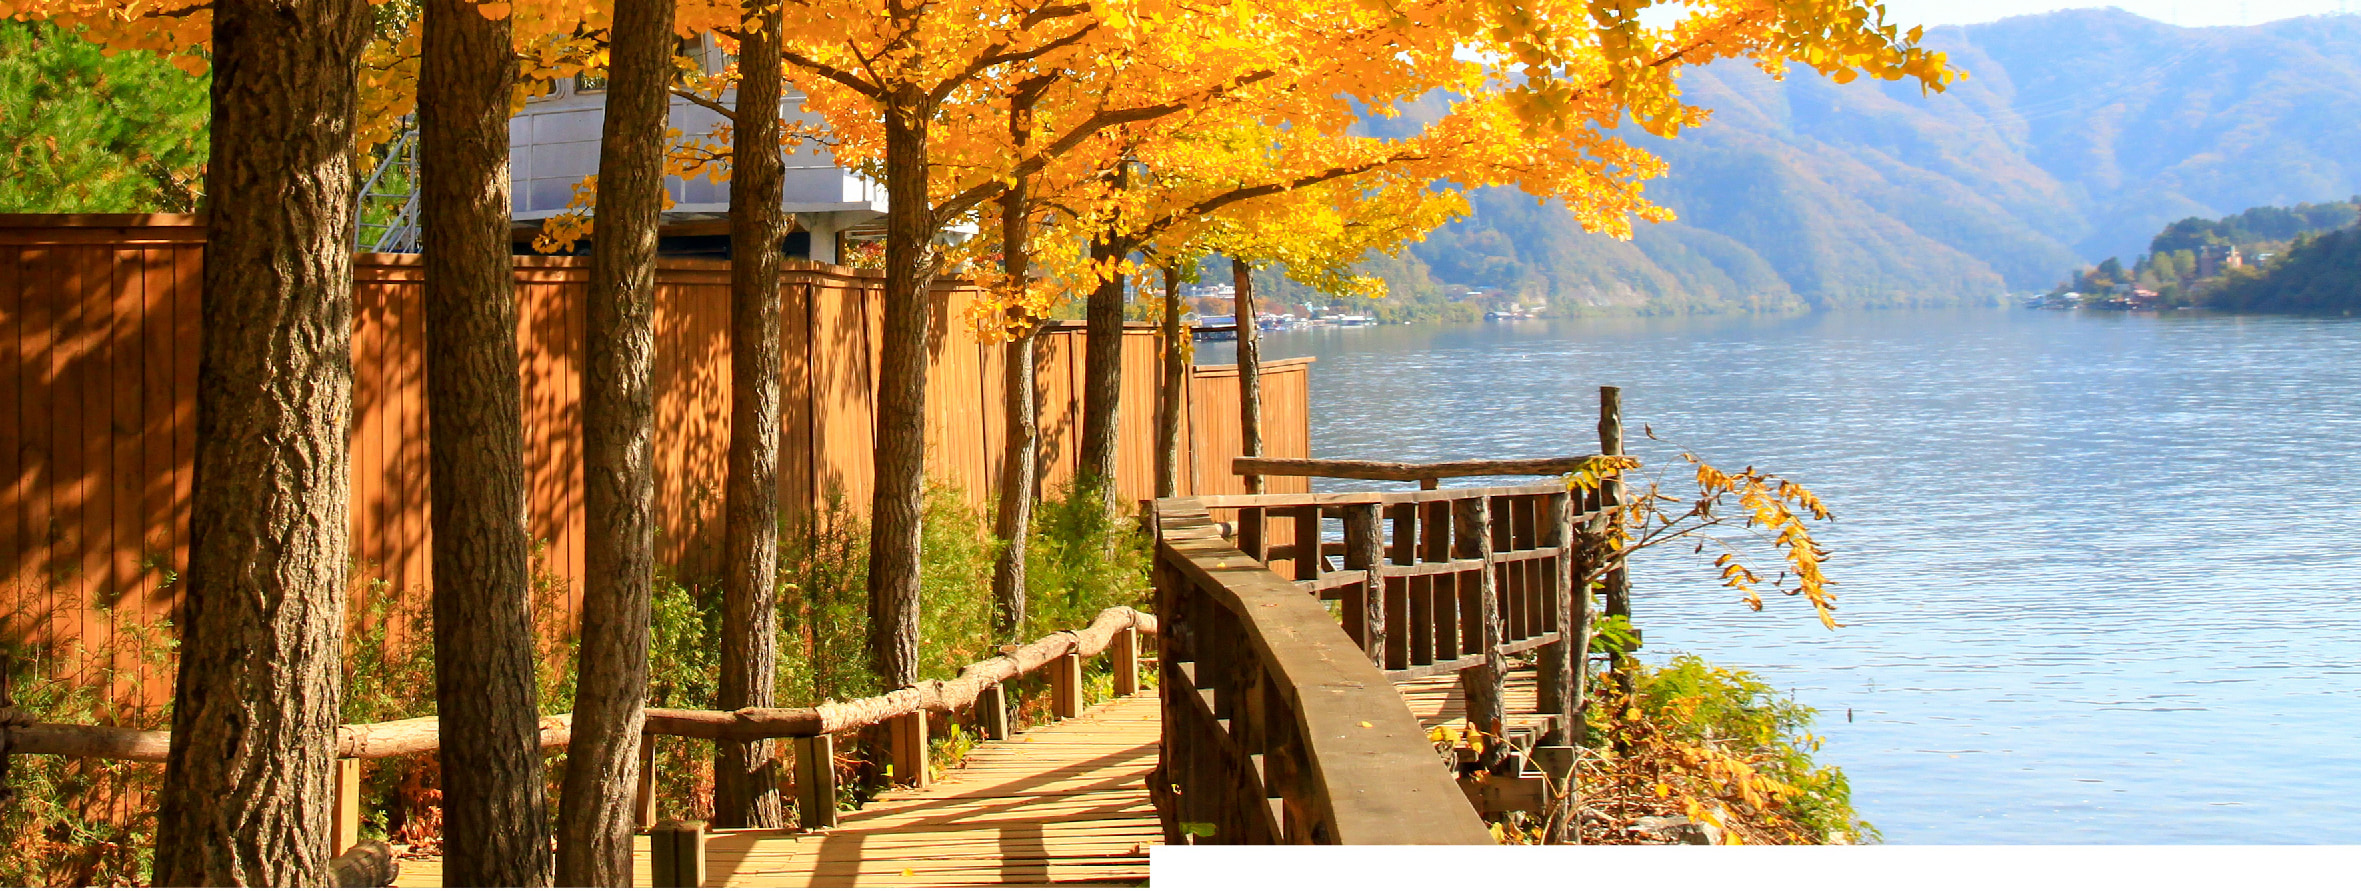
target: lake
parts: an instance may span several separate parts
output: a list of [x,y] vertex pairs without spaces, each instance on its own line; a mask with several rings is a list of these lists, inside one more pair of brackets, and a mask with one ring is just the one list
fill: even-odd
[[[2351,843],[2361,832],[2361,503],[2351,492],[2361,459],[2361,321],[1981,310],[1680,319],[1567,320],[1305,331],[1265,335],[1265,357],[1310,356],[1314,455],[1402,460],[1551,456],[1596,451],[1596,386],[1621,385],[1632,451],[1661,469],[1678,448],[1640,438],[1641,426],[1720,465],[1755,465],[1812,486],[1838,516],[1821,530],[1845,628],[1825,631],[1801,601],[1776,597],[1754,614],[1685,554],[1636,561],[1634,612],[1655,662],[1679,650],[1752,671],[1819,711],[1820,758],[1848,772],[1858,809],[1893,843]],[[1232,362],[1231,345],[1206,343],[1199,362]]]

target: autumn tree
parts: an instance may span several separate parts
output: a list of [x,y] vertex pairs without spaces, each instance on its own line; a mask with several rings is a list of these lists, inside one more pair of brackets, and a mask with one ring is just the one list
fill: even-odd
[[674,5],[668,0],[617,0],[613,8],[607,91],[596,189],[598,220],[586,314],[582,409],[586,556],[574,721],[557,827],[556,882],[568,886],[622,887],[631,884],[632,795],[637,781],[647,683],[654,545],[652,448],[655,264],[672,62]]
[[517,69],[508,15],[467,0],[427,0],[422,11],[422,65],[418,85],[422,228],[427,234],[424,288],[435,671],[446,874],[454,884],[497,887],[546,886],[551,878],[535,678],[536,666],[517,327],[511,256],[507,126]]
[[[783,92],[780,7],[775,1],[749,4],[739,29],[736,102],[731,117],[730,181],[732,414],[725,501],[724,600],[718,707],[725,710],[776,705],[778,512],[782,349],[780,327],[780,243],[783,236],[781,133],[779,111]],[[715,819],[720,826],[777,827],[785,821],[772,742],[716,742]]]
[[156,51],[194,74],[210,66],[207,233],[189,555],[169,755],[159,802],[154,880],[161,885],[320,885],[328,880],[329,819],[348,552],[348,419],[352,400],[351,193],[360,61],[372,14],[361,0],[169,2],[136,6],[37,0],[15,5],[13,17],[50,20],[113,49]]

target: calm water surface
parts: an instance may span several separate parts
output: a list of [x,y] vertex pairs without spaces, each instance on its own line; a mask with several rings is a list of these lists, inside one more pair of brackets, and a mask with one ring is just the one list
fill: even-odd
[[[1555,455],[1595,451],[1595,386],[1619,384],[1634,441],[1641,424],[1719,464],[1755,464],[1814,486],[1839,516],[1825,531],[1844,629],[1826,632],[1792,599],[1752,614],[1686,557],[1657,557],[1636,567],[1635,613],[1655,660],[1681,650],[1754,671],[1819,710],[1824,759],[1848,771],[1859,809],[1894,843],[2348,843],[2361,836],[2361,505],[2351,494],[2361,447],[2361,321],[1987,312],[1882,313],[1763,319],[1564,321],[1277,334],[1265,338],[1268,357],[1311,356],[1315,455],[1408,460]],[[1633,448],[1657,467],[1673,450],[1641,440]],[[1231,362],[1228,345],[1205,344],[1200,361]]]

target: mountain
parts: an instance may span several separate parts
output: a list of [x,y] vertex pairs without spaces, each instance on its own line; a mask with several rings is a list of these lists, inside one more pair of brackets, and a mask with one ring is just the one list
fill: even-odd
[[1806,305],[1822,308],[1992,302],[2005,292],[2046,289],[2066,270],[2110,256],[2136,257],[2168,222],[2188,217],[2219,217],[2251,207],[2342,199],[2361,191],[2361,156],[2351,139],[2361,128],[2361,17],[2316,17],[2234,28],[2182,28],[2107,9],[2067,11],[1929,31],[1925,40],[1970,74],[1946,93],[1927,95],[1905,84],[1862,81],[1840,86],[1802,70],[1778,82],[1745,63],[1719,63],[1684,79],[1685,96],[1714,111],[1710,121],[1671,140],[1637,138],[1671,165],[1647,193],[1680,215],[1675,223],[1646,226],[1628,243],[1578,232],[1565,212],[1514,192],[1471,194],[1475,214],[1410,249],[1429,282],[1399,282],[1412,290],[1498,289],[1510,298],[1658,311],[1702,311]]

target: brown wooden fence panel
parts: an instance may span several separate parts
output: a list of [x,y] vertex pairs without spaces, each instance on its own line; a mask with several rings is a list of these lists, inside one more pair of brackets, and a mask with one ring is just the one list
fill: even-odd
[[[167,619],[176,593],[164,583],[186,560],[187,509],[193,464],[203,229],[193,217],[0,217],[0,644],[36,640],[106,648],[120,622]],[[396,596],[414,599],[430,579],[421,266],[413,255],[356,255],[350,535],[359,591],[380,580]],[[789,524],[813,517],[833,494],[858,513],[869,506],[881,296],[880,280],[835,267],[789,262],[783,292],[782,514]],[[729,416],[727,265],[710,260],[664,260],[659,269],[656,440],[661,558],[690,573],[706,570],[719,551]],[[588,265],[577,258],[518,258],[516,272],[530,533],[543,547],[540,569],[572,585],[583,569],[579,399]],[[937,293],[928,425],[930,472],[984,507],[997,485],[1003,447],[1001,347],[979,344],[963,322],[970,291],[953,282]],[[1236,491],[1226,463],[1237,451],[1235,369],[1208,368],[1192,374],[1181,491]],[[1057,326],[1040,339],[1044,478],[1053,487],[1072,477],[1079,431],[1082,331],[1077,324]],[[1157,340],[1149,330],[1127,331],[1119,487],[1127,500],[1152,494]],[[1272,363],[1266,376],[1266,439],[1273,455],[1304,456],[1309,442],[1301,364]],[[142,679],[150,698],[168,692],[168,678]]]

